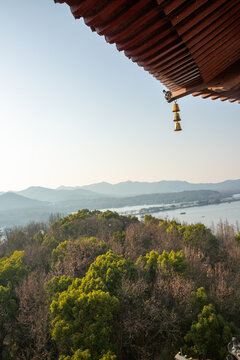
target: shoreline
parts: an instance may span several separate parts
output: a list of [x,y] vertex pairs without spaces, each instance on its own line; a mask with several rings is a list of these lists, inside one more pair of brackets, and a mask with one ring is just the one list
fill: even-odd
[[[184,210],[188,208],[198,207],[212,205],[218,205],[226,203],[230,203],[240,201],[240,198],[234,198],[228,199],[230,198],[225,199],[212,201],[207,201],[209,200],[203,201],[197,201],[185,203],[177,204],[173,204],[164,206],[158,206],[144,207],[138,210],[119,212],[120,214],[125,215],[140,216],[149,215],[160,212],[178,210]],[[181,213],[185,215],[185,212]]]

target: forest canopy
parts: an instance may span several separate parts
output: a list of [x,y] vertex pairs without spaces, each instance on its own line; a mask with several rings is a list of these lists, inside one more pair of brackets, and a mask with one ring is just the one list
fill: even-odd
[[74,214],[53,221],[49,226],[44,223],[34,223],[21,228],[6,229],[6,238],[0,245],[0,358],[4,360],[14,359],[105,360],[171,360],[181,347],[186,355],[198,359],[224,360],[227,353],[227,345],[233,336],[240,337],[240,233],[236,234],[232,226],[220,222],[215,233],[201,224],[181,224],[175,221],[157,219],[148,214],[142,222],[134,217],[120,215],[110,211],[103,212],[84,209]]

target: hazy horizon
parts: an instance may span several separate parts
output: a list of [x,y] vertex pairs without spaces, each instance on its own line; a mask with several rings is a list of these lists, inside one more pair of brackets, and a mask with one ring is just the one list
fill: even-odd
[[239,180],[240,180],[240,178],[233,179],[231,178],[226,178],[226,179],[218,181],[201,181],[195,182],[184,179],[170,179],[152,180],[146,181],[148,180],[142,180],[144,181],[138,180],[127,180],[119,181],[114,183],[109,181],[102,181],[86,184],[78,184],[74,185],[64,184],[58,185],[54,187],[49,186],[45,185],[30,185],[23,188],[7,189],[0,189],[0,193],[3,192],[16,192],[24,190],[29,188],[34,187],[46,188],[54,190],[59,188],[62,187],[67,187],[65,188],[72,187],[80,187],[93,185],[101,183],[107,183],[111,185],[115,185],[120,183],[131,182],[137,182],[141,183],[143,182],[150,183],[154,183],[164,181],[168,182],[173,181],[181,181],[190,183],[195,184],[199,184],[199,183],[203,184],[212,183],[221,183],[226,181]]

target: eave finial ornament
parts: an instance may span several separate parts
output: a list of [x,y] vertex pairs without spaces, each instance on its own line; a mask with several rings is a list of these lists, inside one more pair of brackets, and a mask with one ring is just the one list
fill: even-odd
[[[179,107],[175,99],[173,106],[174,117],[175,127],[174,131],[180,131],[182,130],[180,122],[181,120],[179,113],[180,111]],[[169,91],[163,90],[164,95],[166,100],[170,103],[172,100],[172,95],[171,91]]]
[[171,91],[169,91],[163,90],[164,95],[166,100],[168,101],[166,102],[171,102],[172,95]]

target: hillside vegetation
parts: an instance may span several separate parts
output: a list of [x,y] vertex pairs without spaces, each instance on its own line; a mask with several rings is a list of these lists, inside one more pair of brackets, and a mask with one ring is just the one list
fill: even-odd
[[215,235],[202,224],[185,225],[172,221],[159,220],[149,215],[141,223],[137,218],[121,216],[114,212],[89,211],[85,209],[75,214],[53,221],[49,227],[43,223],[33,223],[23,228],[7,229],[6,239],[0,246],[0,358],[7,360],[15,359],[70,360],[171,360],[181,347],[188,356],[199,359],[223,360],[226,356],[226,346],[233,336],[240,336],[240,234],[234,234],[233,227],[220,222]]

